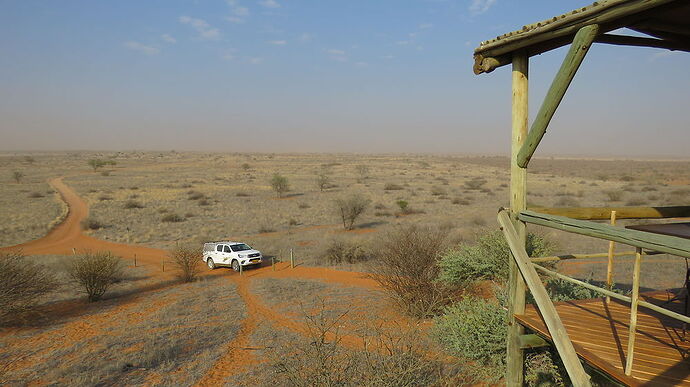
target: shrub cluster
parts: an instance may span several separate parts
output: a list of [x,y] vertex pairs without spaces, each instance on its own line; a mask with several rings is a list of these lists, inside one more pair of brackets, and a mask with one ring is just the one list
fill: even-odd
[[98,301],[112,284],[121,280],[122,278],[124,267],[123,261],[109,251],[102,251],[98,252],[88,252],[75,256],[67,265],[67,272],[73,281],[80,285],[87,295],[89,302]]
[[412,316],[423,318],[436,315],[452,300],[452,292],[448,284],[436,280],[440,271],[438,264],[439,258],[445,247],[444,243],[446,235],[439,231],[413,226],[408,226],[396,230],[383,237],[379,244],[376,259],[372,267],[372,277],[391,295],[393,299],[403,311]]
[[200,270],[201,255],[197,249],[191,246],[186,246],[178,245],[169,252],[169,256],[173,263],[179,270],[178,277],[185,282],[190,282],[194,281]]
[[[462,286],[466,286],[477,280],[493,280],[501,282],[506,281],[508,274],[508,261],[512,255],[508,245],[500,231],[493,231],[480,236],[473,245],[465,244],[456,249],[450,250],[444,254],[440,261],[440,272],[439,279],[445,283]],[[535,234],[529,233],[527,237],[527,251],[530,256],[541,256],[549,254],[553,246],[549,241]]]
[[56,279],[42,267],[35,264],[28,260],[20,252],[11,252],[9,253],[0,253],[0,326],[27,322],[38,314],[37,307],[42,298],[57,287]]
[[323,254],[330,264],[353,263],[363,262],[368,260],[370,256],[362,245],[356,242],[339,240],[333,240],[326,248]]
[[445,371],[441,362],[428,356],[429,349],[418,339],[419,332],[408,332],[401,335],[400,329],[393,335],[380,329],[376,330],[375,334],[364,339],[364,351],[350,351],[343,347],[338,329],[347,312],[333,316],[328,312],[323,304],[315,313],[305,313],[307,339],[286,341],[283,346],[290,354],[274,365],[276,385],[301,386],[307,387],[316,386],[400,386],[457,385]]

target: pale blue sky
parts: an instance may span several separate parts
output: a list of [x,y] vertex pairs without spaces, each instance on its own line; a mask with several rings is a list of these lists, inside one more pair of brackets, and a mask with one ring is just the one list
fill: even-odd
[[[481,41],[589,3],[581,1],[435,0],[236,0],[66,1],[0,0],[0,150],[118,149],[343,152],[424,152],[508,154],[509,145],[510,66],[482,76],[472,74],[472,51]],[[686,156],[690,147],[688,116],[690,54],[639,48],[596,46],[589,53],[537,154],[642,156],[653,155]],[[531,59],[531,110],[535,112],[565,52],[563,48]]]

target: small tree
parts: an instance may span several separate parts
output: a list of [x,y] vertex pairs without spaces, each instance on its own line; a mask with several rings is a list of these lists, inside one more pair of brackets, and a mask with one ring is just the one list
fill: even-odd
[[98,301],[111,285],[121,279],[124,267],[123,262],[120,258],[114,255],[109,251],[102,251],[100,252],[87,252],[76,256],[67,264],[67,272],[74,282],[82,286],[87,295],[90,302]]
[[407,201],[403,200],[397,200],[396,203],[400,209],[401,213],[407,213],[409,210],[409,204]]
[[12,176],[16,183],[20,183],[23,178],[25,175],[25,174],[19,171],[14,171],[12,175]]
[[271,187],[276,193],[278,197],[282,197],[283,194],[289,190],[289,184],[287,178],[277,173],[275,173],[270,181]]
[[36,161],[35,160],[34,157],[30,156],[25,156],[24,159],[27,163],[32,164]]
[[250,164],[246,163],[243,163],[241,166],[244,171],[249,171],[251,168]]
[[358,194],[355,194],[347,198],[337,199],[335,203],[342,220],[344,228],[347,230],[352,230],[356,220],[366,209],[371,201]]
[[358,175],[358,182],[362,182],[368,177],[369,171],[369,167],[366,165],[361,164],[356,166],[356,170]]
[[90,159],[87,163],[94,171],[94,172],[103,167],[107,164],[106,163],[104,160],[98,159]]
[[185,282],[190,282],[194,281],[199,272],[200,255],[196,248],[189,246],[180,246],[178,245],[169,252],[169,256],[172,260],[174,264],[181,272],[177,275]]
[[330,178],[327,174],[323,173],[319,173],[317,176],[316,180],[316,184],[317,186],[320,190],[322,192],[328,188],[329,188],[331,179]]
[[42,297],[56,288],[57,284],[53,276],[42,267],[27,260],[19,251],[9,253],[0,253],[0,325],[5,325],[23,322],[29,319],[37,313],[36,309]]

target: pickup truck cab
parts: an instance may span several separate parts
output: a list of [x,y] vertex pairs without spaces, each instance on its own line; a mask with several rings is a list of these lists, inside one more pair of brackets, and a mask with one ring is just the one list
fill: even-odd
[[248,245],[244,243],[225,241],[219,242],[204,243],[203,256],[203,260],[211,270],[221,266],[230,266],[234,271],[239,271],[241,266],[243,267],[257,265],[261,264],[263,258],[261,252],[252,248]]

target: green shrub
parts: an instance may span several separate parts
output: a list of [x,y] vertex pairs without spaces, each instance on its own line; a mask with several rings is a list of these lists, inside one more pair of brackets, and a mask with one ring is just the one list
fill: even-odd
[[[457,285],[466,286],[475,281],[487,279],[501,281],[506,281],[508,273],[508,260],[511,256],[510,250],[505,239],[500,231],[493,231],[480,236],[473,245],[461,245],[458,249],[450,250],[443,255],[440,261],[440,272],[439,279],[445,283]],[[530,256],[541,256],[548,255],[552,248],[552,243],[536,234],[529,233],[527,237],[527,251]]]
[[406,213],[409,209],[409,204],[407,201],[403,200],[397,200],[396,203],[400,209],[400,210],[402,213]]
[[564,387],[572,384],[565,382],[570,380],[567,377],[567,371],[560,360],[559,356],[552,348],[546,350],[528,351],[525,355],[525,376],[524,381],[527,386],[541,387],[552,386]]
[[38,314],[37,307],[42,298],[57,287],[54,277],[42,267],[28,260],[20,252],[12,252],[8,253],[0,253],[0,326],[27,322]]
[[123,261],[109,251],[102,251],[100,252],[88,252],[75,256],[67,265],[67,272],[74,282],[80,285],[84,290],[87,295],[89,302],[98,301],[112,284],[122,279],[124,267]]
[[496,300],[487,300],[473,296],[469,296],[446,308],[443,316],[436,318],[433,330],[434,335],[440,342],[446,351],[456,356],[474,361],[483,367],[476,367],[477,372],[485,374],[476,376],[489,377],[491,382],[495,382],[503,376],[503,369],[505,365],[507,328],[507,310]]

